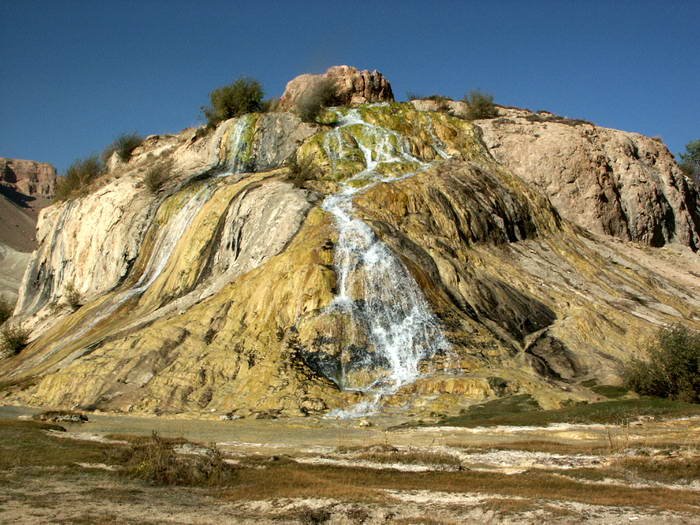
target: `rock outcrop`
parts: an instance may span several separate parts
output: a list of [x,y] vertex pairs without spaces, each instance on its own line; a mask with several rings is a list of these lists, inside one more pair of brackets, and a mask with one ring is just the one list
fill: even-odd
[[53,165],[27,160],[0,158],[0,233],[0,295],[8,297],[14,302],[17,296],[20,283],[32,250],[37,246],[35,231],[39,211],[49,204],[54,192],[56,181],[56,171]]
[[359,70],[350,66],[343,65],[331,67],[324,74],[306,74],[298,76],[287,83],[284,93],[280,100],[280,108],[285,109],[292,109],[300,97],[322,79],[329,79],[333,81],[337,89],[336,93],[339,105],[351,106],[368,103],[379,102],[390,102],[394,100],[392,89],[388,80],[378,71]]
[[[441,112],[419,111],[411,104],[386,103],[338,109],[336,126],[308,126],[291,114],[249,115],[224,122],[206,136],[189,129],[178,135],[149,137],[127,163],[116,164],[85,196],[44,209],[39,223],[40,243],[25,274],[14,321],[33,329],[31,344],[18,355],[0,362],[3,402],[136,412],[267,417],[320,414],[333,410],[357,412],[368,406],[417,414],[454,413],[477,400],[509,393],[530,393],[545,407],[598,398],[586,385],[618,381],[622,365],[659,326],[676,322],[700,329],[700,259],[688,248],[674,242],[661,249],[583,230],[539,186],[510,166],[480,126]],[[155,195],[145,188],[144,174],[155,165],[167,166],[169,178]],[[638,145],[638,155],[625,156],[617,169],[652,170]],[[671,177],[663,188],[666,200],[697,214],[697,205],[671,196]],[[631,195],[653,199],[648,176]],[[74,287],[81,297],[80,307],[65,298]],[[665,241],[686,239],[667,228]],[[395,372],[415,364],[403,377]],[[285,161],[294,154],[296,168]]]
[[537,113],[500,107],[500,118],[476,121],[483,131],[483,139],[493,156],[520,177],[544,191],[563,216],[591,231],[658,247],[676,241],[697,251],[700,247],[700,194],[689,178],[684,175],[663,142],[639,134],[598,127],[584,121],[561,118],[546,112]]
[[56,169],[50,164],[28,160],[0,158],[0,185],[26,196],[50,198],[54,196],[56,180]]

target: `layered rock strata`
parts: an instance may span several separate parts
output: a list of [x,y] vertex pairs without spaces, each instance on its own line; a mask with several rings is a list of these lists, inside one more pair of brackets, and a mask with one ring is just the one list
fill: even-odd
[[[675,242],[661,250],[598,234],[567,219],[563,209],[539,187],[501,161],[483,123],[470,123],[442,112],[419,111],[411,104],[384,103],[337,109],[338,126],[308,126],[291,114],[250,115],[224,122],[208,136],[189,130],[174,136],[149,137],[128,163],[116,165],[88,195],[46,209],[40,220],[40,244],[25,275],[15,321],[33,329],[33,342],[18,355],[0,363],[5,402],[151,413],[180,413],[267,417],[319,414],[361,406],[373,397],[388,371],[371,330],[392,330],[366,321],[373,295],[367,293],[368,282],[392,291],[396,280],[385,272],[380,282],[362,277],[383,263],[375,256],[389,250],[427,305],[448,345],[422,358],[419,377],[382,396],[380,408],[416,414],[453,413],[476,401],[507,393],[530,393],[546,408],[572,400],[594,400],[599,397],[584,385],[618,381],[621,367],[660,326],[676,322],[700,329],[700,262],[692,251]],[[167,165],[170,176],[160,192],[150,193],[142,182],[150,166]],[[422,326],[409,310],[393,320],[412,330]],[[371,251],[352,244],[353,229],[373,242]],[[80,309],[67,303],[66,293],[74,286],[82,297]],[[629,170],[647,170],[644,158],[626,157]],[[339,210],[328,205],[329,196],[352,195]],[[292,154],[306,171],[292,174],[287,160]],[[337,260],[354,248],[355,265],[343,266]],[[348,220],[344,247],[340,252],[339,220]],[[638,198],[654,195],[640,188]],[[364,389],[346,389],[347,381]],[[665,239],[685,239],[679,232]]]

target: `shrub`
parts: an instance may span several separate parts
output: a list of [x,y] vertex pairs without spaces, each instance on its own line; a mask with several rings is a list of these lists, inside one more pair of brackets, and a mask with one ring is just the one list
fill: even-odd
[[70,283],[66,288],[64,296],[67,304],[74,310],[79,309],[82,305],[82,298],[80,293],[75,287],[73,283]]
[[287,165],[289,172],[287,180],[297,187],[303,187],[306,181],[316,179],[318,174],[316,169],[313,163],[315,159],[313,155],[302,158],[300,158],[296,155],[292,155],[287,162]]
[[127,162],[130,160],[133,150],[142,144],[144,139],[143,137],[136,133],[130,133],[126,134],[123,134],[116,138],[104,151],[102,155],[103,162],[107,162],[114,152],[117,152],[119,159],[123,162]]
[[144,181],[147,188],[152,194],[158,193],[167,179],[168,172],[171,170],[171,163],[161,163],[150,168],[146,173],[144,177]]
[[124,472],[129,476],[155,484],[164,485],[219,486],[232,483],[236,477],[236,469],[224,461],[222,455],[216,447],[200,447],[188,454],[179,454],[174,448],[177,442],[162,438],[154,431],[150,437],[133,442],[125,449],[119,452],[121,456],[116,459],[125,466]]
[[10,325],[4,326],[1,332],[2,340],[0,343],[0,349],[4,355],[17,355],[26,346],[29,339],[30,331],[22,328],[18,325],[15,326]]
[[248,113],[260,111],[263,109],[263,91],[262,87],[258,81],[253,79],[244,77],[237,80],[231,84],[214,90],[210,94],[210,106],[204,107],[202,109],[210,128],[222,121]]
[[700,185],[700,140],[694,140],[686,145],[686,152],[680,154],[681,161],[680,165],[684,172],[687,176],[694,179],[696,183]]
[[8,319],[12,316],[14,309],[14,305],[8,300],[0,297],[0,326]]
[[493,96],[474,89],[462,100],[467,104],[466,118],[472,120],[494,118],[498,116],[498,112],[494,104]]
[[303,122],[315,122],[317,118],[323,109],[339,103],[336,83],[331,79],[324,78],[317,81],[302,94],[296,104],[297,111]]
[[700,403],[700,332],[692,331],[680,325],[676,325],[670,328],[660,330],[652,344],[647,348],[648,360],[633,359],[625,368],[623,375],[626,387],[642,395],[648,395],[696,403]]
[[272,99],[267,99],[262,102],[261,107],[262,112],[274,112],[278,110],[280,102],[280,98],[270,98]]
[[59,177],[56,184],[55,197],[58,200],[64,200],[82,193],[90,183],[104,173],[104,164],[98,156],[94,155],[84,159],[80,159],[73,162],[69,167],[63,177]]

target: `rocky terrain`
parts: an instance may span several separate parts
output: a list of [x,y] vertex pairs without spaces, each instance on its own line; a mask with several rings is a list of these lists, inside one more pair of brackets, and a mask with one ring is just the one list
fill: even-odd
[[[383,411],[416,415],[453,414],[474,403],[509,394],[531,394],[543,408],[600,399],[589,385],[616,383],[623,364],[659,326],[677,322],[700,329],[700,282],[698,193],[661,142],[634,134],[563,121],[553,116],[503,108],[498,119],[470,122],[459,117],[459,102],[436,108],[430,100],[396,104],[387,80],[378,73],[338,67],[324,74],[336,81],[347,105],[326,111],[317,124],[302,123],[293,112],[252,114],[223,122],[208,134],[190,128],[179,134],[149,137],[126,163],[114,161],[86,195],[44,209],[37,228],[38,245],[24,275],[14,322],[32,330],[32,343],[18,355],[0,362],[3,402],[156,414],[182,413],[230,418],[324,415],[351,416]],[[161,191],[149,192],[143,179],[153,166],[167,166],[169,177]],[[316,78],[305,75],[290,82],[281,103],[290,105]],[[75,289],[80,305],[68,298]]]
[[0,217],[3,227],[0,231],[0,296],[6,297],[12,300],[16,298],[21,279],[30,257],[30,253],[36,246],[35,230],[39,211],[49,205],[54,192],[56,180],[56,171],[53,165],[27,160],[0,158]]

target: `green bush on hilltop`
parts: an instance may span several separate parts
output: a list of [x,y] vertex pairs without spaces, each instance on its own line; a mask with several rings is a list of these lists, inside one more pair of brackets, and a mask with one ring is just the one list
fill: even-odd
[[214,127],[220,122],[228,119],[240,116],[247,113],[258,112],[264,110],[263,95],[263,90],[261,85],[257,80],[245,77],[238,79],[231,84],[216,89],[210,93],[210,105],[202,108],[204,115],[207,120],[208,127]]
[[476,90],[474,90],[464,97],[463,101],[467,105],[466,116],[467,120],[473,120],[494,118],[498,116],[498,111],[494,103],[493,96],[489,94]]
[[78,159],[71,164],[63,177],[59,177],[56,184],[55,197],[56,200],[65,200],[83,193],[89,184],[105,172],[105,165],[97,155],[93,155],[84,159]]
[[104,151],[102,155],[102,159],[105,163],[116,152],[119,158],[123,162],[127,162],[130,160],[133,150],[142,144],[144,139],[143,137],[136,133],[125,133],[117,137]]
[[700,332],[691,330],[681,325],[676,325],[659,331],[654,341],[648,347],[648,360],[634,359],[626,366],[624,373],[625,386],[630,389],[640,394],[672,399],[687,402],[700,403]]

